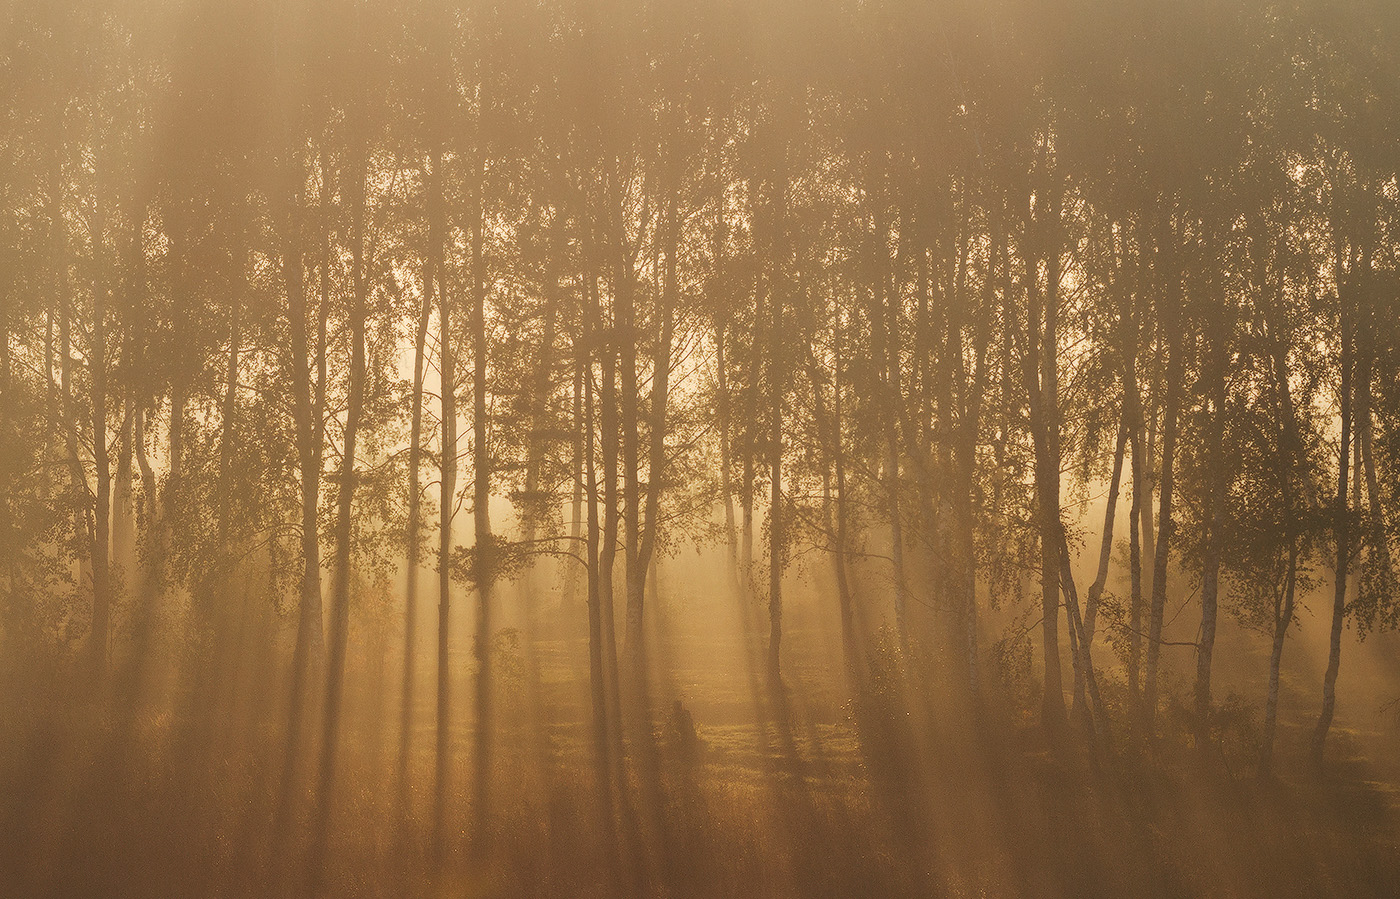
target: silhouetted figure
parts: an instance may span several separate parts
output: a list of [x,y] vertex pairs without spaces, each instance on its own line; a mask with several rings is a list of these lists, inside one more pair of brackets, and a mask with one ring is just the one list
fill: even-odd
[[697,757],[703,745],[697,733],[691,712],[685,708],[681,700],[675,699],[671,715],[671,726],[674,743],[681,758],[687,761],[691,761]]

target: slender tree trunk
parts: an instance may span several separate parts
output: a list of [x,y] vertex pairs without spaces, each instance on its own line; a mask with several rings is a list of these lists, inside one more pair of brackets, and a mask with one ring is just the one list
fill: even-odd
[[[576,552],[584,535],[585,476],[583,467],[585,463],[582,433],[576,425],[572,438],[570,470],[573,483],[570,507],[569,552]],[[571,405],[572,421],[576,424],[584,418],[584,373],[582,364],[576,364]],[[563,610],[570,611],[576,603],[578,583],[578,570],[576,565],[568,564],[565,572],[563,593],[561,605]]]
[[1127,321],[1124,343],[1124,412],[1130,447],[1132,503],[1130,512],[1129,535],[1130,598],[1129,603],[1127,679],[1133,720],[1140,720],[1142,707],[1141,675],[1142,671],[1143,534],[1151,515],[1151,503],[1144,457],[1142,410],[1136,363],[1138,336],[1135,310],[1129,308],[1123,313]]
[[[770,482],[769,561],[769,651],[768,660],[770,679],[775,687],[781,682],[781,646],[783,613],[782,578],[784,563],[784,515],[782,507],[782,397],[776,382],[770,386],[769,478]],[[776,344],[781,327],[780,304],[774,301],[774,340]],[[775,363],[771,377],[777,374],[778,368]],[[776,345],[772,351],[776,355]]]
[[[615,319],[612,328],[606,327],[599,298],[598,277],[591,275],[585,281],[588,342],[600,356],[600,385],[597,416],[604,487],[593,482],[589,497],[592,504],[604,503],[601,528],[597,527],[597,509],[591,509],[591,528],[600,538],[594,576],[597,584],[597,604],[601,647],[599,663],[603,684],[600,698],[603,702],[602,720],[596,723],[604,729],[607,748],[600,762],[610,765],[602,787],[608,791],[604,807],[611,828],[612,797],[611,784],[615,783],[624,832],[629,842],[630,862],[634,867],[640,854],[639,841],[627,790],[621,715],[617,643],[614,576],[619,532],[618,468],[620,437],[618,430]],[[615,844],[609,839],[609,860],[614,861]]]
[[976,543],[976,459],[987,373],[987,351],[990,341],[990,310],[994,309],[996,283],[992,271],[1005,239],[998,230],[989,249],[987,273],[982,306],[974,327],[974,370],[969,380],[962,361],[964,351],[961,322],[951,317],[950,337],[962,387],[958,440],[955,461],[959,485],[956,493],[959,540],[958,546],[963,632],[969,692],[975,698],[980,691],[980,669],[978,645],[977,570]]
[[[161,555],[160,507],[155,472],[146,451],[145,420],[145,405],[138,402],[135,406],[133,429],[134,452],[141,479],[147,539],[150,544],[144,567],[147,571],[141,578],[142,583],[154,586],[159,581],[154,564]],[[152,597],[146,590],[139,599],[143,605],[141,617],[148,618]]]
[[898,410],[903,401],[901,377],[900,320],[899,300],[893,284],[894,274],[890,269],[886,242],[889,236],[889,229],[882,223],[877,227],[875,271],[879,273],[880,281],[875,298],[881,303],[880,313],[881,323],[877,328],[882,341],[875,353],[884,367],[886,395],[883,418],[886,488],[891,539],[891,552],[896,636],[902,649],[908,647],[907,596],[907,583],[904,557]]
[[848,664],[859,679],[863,673],[861,650],[855,624],[855,598],[852,586],[847,555],[850,543],[848,494],[844,448],[843,381],[843,352],[841,312],[838,307],[834,312],[833,400],[832,413],[831,446],[836,491],[835,512],[835,533],[836,539],[835,566],[842,623],[843,643]]
[[[755,290],[755,304],[746,371],[747,380],[743,424],[742,463],[740,493],[741,520],[740,551],[741,577],[751,600],[756,590],[753,568],[754,560],[754,521],[758,436],[760,432],[759,407],[762,354],[760,349],[763,337],[763,292]],[[745,622],[750,608],[746,606]]]
[[232,471],[236,443],[238,382],[242,333],[242,284],[243,262],[239,250],[235,250],[238,274],[233,280],[234,286],[229,295],[230,319],[225,370],[224,394],[221,401],[218,476],[219,494],[216,508],[217,562],[198,585],[199,619],[195,624],[198,631],[197,643],[203,646],[213,661],[212,670],[204,674],[216,687],[223,676],[221,652],[228,648],[224,644],[227,610],[217,602],[216,592],[227,587],[236,554],[229,545],[233,494]]
[[424,252],[423,296],[420,305],[414,340],[414,376],[411,402],[407,489],[405,622],[396,801],[398,821],[403,821],[408,809],[413,716],[417,652],[418,602],[422,518],[420,472],[422,461],[422,434],[424,383],[426,372],[426,339],[435,297],[432,261],[433,252]]
[[642,657],[642,611],[644,599],[645,571],[639,570],[639,550],[641,539],[640,435],[639,428],[637,368],[637,329],[633,266],[626,250],[624,228],[619,219],[614,228],[614,275],[615,323],[617,337],[623,491],[623,524],[625,531],[623,543],[625,620],[624,651],[630,673],[635,683],[640,684]]
[[[114,479],[113,498],[112,557],[114,569],[120,573],[125,587],[124,594],[129,595],[136,554],[136,529],[134,499],[133,421],[135,405],[129,385],[122,393],[122,410],[117,451],[117,465]],[[122,351],[124,358],[130,359],[129,343]]]
[[478,857],[483,857],[490,845],[490,784],[492,729],[492,596],[494,584],[495,554],[490,518],[492,467],[489,442],[487,410],[487,374],[486,269],[484,255],[485,203],[485,156],[478,162],[476,206],[471,229],[473,306],[471,321],[473,340],[473,509],[475,549],[475,578],[478,597],[474,653],[476,663],[475,800],[474,812],[476,829],[473,847]]
[[353,503],[356,484],[355,467],[358,431],[364,403],[366,375],[366,315],[368,280],[365,270],[365,224],[367,148],[363,144],[353,149],[350,191],[352,242],[352,301],[349,317],[351,349],[347,405],[337,499],[334,567],[325,706],[323,711],[316,813],[310,871],[316,896],[322,881],[324,860],[334,802],[350,613],[351,545],[353,529]]
[[[58,437],[56,433],[62,417],[54,367],[56,352],[55,339],[55,323],[61,311],[61,277],[58,267],[59,255],[56,245],[52,249],[54,256],[51,275],[53,282],[50,301],[45,310],[44,366],[46,424],[44,438],[45,456],[57,456]],[[43,480],[43,498],[50,499],[49,478]],[[56,238],[51,234],[51,242],[56,243]]]
[[[848,683],[852,688],[860,686],[860,658],[855,636],[852,594],[848,569],[845,501],[841,494],[845,486],[844,462],[840,457],[843,452],[841,382],[842,362],[840,312],[839,308],[826,311],[833,315],[833,339],[832,406],[829,415],[815,359],[808,359],[813,392],[814,411],[821,450],[823,527],[832,543],[830,551],[837,594],[841,628],[843,657]],[[833,492],[833,468],[836,484]]]
[[433,153],[428,185],[429,250],[439,305],[439,362],[441,406],[440,480],[438,571],[438,620],[435,790],[433,809],[433,857],[439,867],[446,859],[446,808],[449,789],[450,753],[450,688],[451,684],[449,651],[450,629],[450,560],[453,541],[452,522],[456,501],[457,447],[456,377],[452,330],[452,305],[448,295],[444,256],[446,229],[442,198],[443,154],[440,148]]
[[[78,421],[72,383],[73,352],[72,329],[73,310],[70,293],[67,225],[62,216],[62,174],[61,163],[56,155],[49,194],[50,236],[59,337],[59,393],[57,400],[70,479],[70,501],[73,505],[72,521],[74,541],[81,549],[78,555],[77,600],[80,604],[92,560],[92,552],[96,539],[90,503],[91,493],[79,454]],[[99,656],[94,638],[89,653],[94,662]],[[99,623],[94,619],[94,633]]]
[[722,321],[715,324],[717,391],[717,411],[720,446],[720,491],[724,509],[724,528],[730,581],[736,593],[740,592],[738,534],[733,499],[733,487],[731,474],[732,460],[732,449],[730,395],[727,373],[726,342],[726,324]]
[[[1101,532],[1099,560],[1095,580],[1091,583],[1086,600],[1082,623],[1082,634],[1075,634],[1071,637],[1078,642],[1077,653],[1082,653],[1083,658],[1076,663],[1073,693],[1074,710],[1078,711],[1085,701],[1086,675],[1092,668],[1092,649],[1098,607],[1106,582],[1111,552],[1116,512],[1127,433],[1127,429],[1120,426],[1118,438],[1116,442],[1109,494],[1106,503],[1103,531]],[[1068,574],[1069,568],[1068,546],[1066,542],[1063,564]]]
[[[950,607],[962,620],[962,638],[966,640],[965,580],[960,566],[962,485],[957,465],[960,448],[962,416],[955,394],[955,381],[959,387],[965,370],[960,345],[962,338],[960,315],[965,296],[965,243],[951,225],[951,217],[931,246],[937,259],[933,281],[938,284],[940,300],[934,310],[939,320],[929,331],[915,355],[920,358],[934,356],[940,363],[929,368],[925,400],[929,434],[923,459],[915,459],[922,469],[918,481],[926,532],[929,596],[936,607]],[[947,491],[935,490],[933,483],[934,477],[951,485]],[[895,394],[895,408],[901,407],[903,398]],[[888,351],[880,348],[875,354],[882,360]],[[877,328],[873,333],[883,340],[883,332]],[[937,439],[931,435],[941,431]]]
[[[1264,308],[1270,354],[1268,359],[1280,425],[1276,437],[1276,474],[1284,508],[1284,520],[1290,532],[1283,587],[1275,597],[1270,664],[1265,710],[1264,728],[1259,769],[1261,776],[1268,776],[1271,770],[1277,719],[1281,663],[1286,637],[1294,617],[1298,565],[1302,549],[1298,532],[1298,502],[1295,485],[1299,484],[1296,457],[1303,446],[1289,380],[1288,365],[1289,341],[1283,337],[1278,324],[1267,317],[1272,308],[1267,304]],[[1315,506],[1315,498],[1309,496],[1305,503]],[[1273,297],[1275,304],[1283,298],[1276,292]],[[1301,483],[1306,492],[1308,482],[1305,478]]]
[[[583,433],[582,475],[585,479],[584,493],[587,499],[586,549],[589,647],[589,674],[592,714],[595,772],[604,832],[609,835],[608,844],[612,847],[613,810],[608,699],[608,690],[604,660],[604,637],[601,582],[599,560],[600,523],[599,516],[599,495],[595,459],[595,409],[591,360],[580,357],[577,363],[581,371],[583,416],[577,423]],[[592,337],[592,327],[585,323],[586,344]],[[591,316],[585,315],[586,320],[591,324]]]
[[[12,412],[13,395],[10,302],[0,303],[0,441],[8,442]],[[12,555],[6,575],[6,591],[0,599],[0,620],[4,623],[6,634],[0,642],[0,652],[5,650],[13,643],[11,622],[15,621],[16,599],[25,581],[18,560]],[[7,463],[0,463],[0,525],[0,542],[9,545],[15,538],[14,533],[18,530],[12,523],[15,517],[12,502],[14,476]]]
[[1084,626],[1087,639],[1092,642],[1095,634],[1098,608],[1106,585],[1110,565],[1126,444],[1129,438],[1129,428],[1125,422],[1118,433],[1101,537],[1099,557],[1095,580],[1091,585],[1087,595],[1084,616]]
[[670,190],[665,228],[666,238],[665,260],[661,267],[663,283],[656,303],[654,316],[658,324],[653,346],[652,367],[651,415],[649,423],[648,478],[644,493],[645,508],[635,562],[636,579],[630,584],[628,634],[635,632],[639,661],[645,671],[646,649],[642,601],[647,573],[655,573],[654,556],[660,529],[661,501],[666,475],[666,443],[675,305],[677,301],[677,254],[679,246],[676,193]]
[[1356,447],[1360,470],[1357,480],[1364,474],[1370,526],[1368,553],[1370,587],[1377,597],[1377,613],[1388,610],[1391,625],[1395,621],[1398,584],[1392,564],[1386,524],[1386,516],[1381,497],[1373,446],[1373,369],[1377,358],[1375,332],[1374,297],[1364,297],[1366,305],[1362,311],[1363,325],[1358,331],[1358,360],[1355,391]]
[[[1035,480],[1040,532],[1044,673],[1042,719],[1051,735],[1062,732],[1066,717],[1062,683],[1058,628],[1060,597],[1061,524],[1059,514],[1058,374],[1057,354],[1058,332],[1058,249],[1053,236],[1046,257],[1048,275],[1045,295],[1040,294],[1038,257],[1033,251],[1025,254],[1028,307],[1023,375],[1027,390],[1030,420],[1035,452]],[[1058,207],[1052,204],[1052,215],[1058,215]],[[1052,226],[1052,235],[1059,233],[1057,227]]]
[[[284,174],[286,194],[282,225],[282,274],[287,297],[291,355],[289,360],[301,487],[301,550],[303,566],[298,607],[298,621],[292,666],[292,678],[279,805],[272,833],[273,850],[280,853],[299,792],[297,770],[311,684],[320,665],[323,649],[319,529],[320,452],[321,428],[312,390],[303,248],[302,219],[303,162],[299,153],[294,155]],[[172,467],[166,490],[168,501],[174,496],[184,399],[178,390],[172,396],[171,431]]]
[[768,287],[770,324],[768,337],[769,501],[769,631],[768,664],[770,684],[776,693],[781,687],[781,649],[783,614],[782,578],[785,565],[785,511],[783,507],[783,416],[782,412],[786,378],[783,342],[785,280],[787,276],[788,246],[786,236],[787,175],[784,161],[775,180],[773,252],[772,267]]
[[1198,750],[1204,752],[1209,744],[1211,733],[1211,671],[1216,633],[1220,570],[1224,547],[1222,508],[1226,494],[1226,462],[1223,443],[1225,423],[1227,349],[1224,335],[1216,335],[1212,342],[1210,366],[1211,413],[1208,426],[1206,454],[1209,461],[1204,509],[1206,547],[1203,556],[1202,585],[1202,621],[1197,656],[1195,691],[1195,739]]
[[1059,538],[1060,546],[1061,585],[1065,595],[1066,619],[1080,693],[1075,698],[1076,715],[1083,723],[1090,746],[1098,744],[1100,737],[1105,741],[1109,738],[1108,715],[1098,687],[1097,678],[1080,609],[1078,594],[1070,565],[1067,536],[1062,525]]
[[[162,504],[167,522],[175,523],[183,489],[185,416],[187,403],[186,388],[178,383],[171,390],[167,441],[169,456],[166,481],[162,493]],[[313,662],[319,664],[322,645],[321,641],[320,618],[318,613],[314,631],[315,640]],[[319,488],[319,450],[317,450],[315,472]],[[320,609],[319,582],[319,571],[318,567],[318,593],[316,599],[316,609]]]
[[[716,401],[720,448],[720,488],[723,505],[729,579],[736,594],[740,593],[738,535],[733,499],[732,467],[733,459],[732,415],[726,340],[729,328],[729,314],[722,312],[717,314],[713,324],[716,353]],[[712,244],[714,264],[714,278],[712,291],[720,294],[724,289],[727,230],[725,215],[725,202],[717,202]]]
[[1271,772],[1277,722],[1281,665],[1286,636],[1294,615],[1297,565],[1299,549],[1296,537],[1290,545],[1283,588],[1276,602],[1274,615],[1270,661],[1259,768],[1261,775],[1266,776]]
[[4,434],[9,425],[13,393],[12,386],[12,364],[10,312],[10,303],[0,304],[0,434]]
[[[546,506],[540,487],[542,470],[548,445],[544,437],[553,389],[558,315],[562,285],[557,275],[551,270],[545,274],[546,288],[543,331],[535,364],[529,400],[529,433],[527,437],[524,491],[525,508],[521,524],[523,542],[527,552],[533,552]],[[536,603],[536,566],[532,561],[521,579],[522,613],[527,623],[532,621]],[[562,244],[556,219],[553,245],[557,250]],[[574,508],[577,514],[579,501],[576,497]],[[578,538],[576,527],[571,536]],[[574,544],[570,543],[570,551],[574,551]],[[570,469],[578,465],[576,459]],[[552,508],[550,514],[557,514]]]
[[620,437],[618,430],[617,397],[616,328],[603,330],[603,319],[597,294],[597,281],[590,278],[588,284],[590,308],[601,333],[598,342],[601,352],[599,404],[600,449],[604,485],[598,492],[599,501],[604,503],[598,571],[603,664],[609,703],[608,727],[612,748],[610,755],[620,785],[623,748],[621,727],[619,677],[617,652],[615,594],[615,566],[620,526],[617,490]]
[[93,447],[96,476],[96,489],[93,537],[91,552],[93,579],[92,671],[97,684],[104,683],[107,665],[111,598],[110,559],[111,476],[107,437],[107,348],[106,323],[109,292],[105,254],[105,219],[103,205],[98,199],[94,204],[91,239],[94,268],[93,300],[94,309],[91,333],[90,375],[91,379]]
[[[1144,486],[1143,497],[1143,530],[1142,543],[1145,558],[1150,562],[1155,562],[1158,536],[1154,511],[1158,502],[1156,497],[1159,485],[1158,459],[1160,428],[1162,420],[1162,356],[1170,354],[1170,348],[1163,349],[1164,340],[1161,335],[1162,323],[1158,315],[1157,327],[1158,336],[1153,348],[1150,370],[1151,384],[1148,390],[1148,402],[1143,417],[1143,427],[1145,434],[1143,446]],[[1155,569],[1150,563],[1144,571],[1147,579],[1144,585],[1144,591],[1149,603],[1154,583]]]
[[1325,744],[1335,712],[1337,679],[1340,665],[1341,641],[1346,609],[1347,583],[1351,560],[1350,531],[1351,512],[1348,504],[1353,418],[1353,330],[1349,305],[1351,298],[1343,295],[1341,311],[1340,404],[1341,432],[1337,456],[1337,483],[1333,513],[1333,528],[1336,545],[1333,600],[1327,668],[1324,675],[1322,707],[1310,742],[1310,759],[1315,769],[1320,771],[1324,761]]
[[[1159,663],[1166,601],[1167,569],[1173,533],[1174,469],[1178,431],[1179,410],[1184,378],[1184,338],[1182,330],[1179,289],[1178,285],[1168,285],[1171,307],[1164,311],[1164,327],[1168,329],[1169,347],[1166,374],[1166,393],[1162,424],[1162,456],[1159,488],[1158,515],[1144,681],[1144,710],[1147,734],[1152,733],[1157,712]],[[1178,273],[1168,271],[1165,277],[1176,278]]]
[[[128,375],[121,393],[122,409],[113,502],[112,560],[125,582],[125,593],[130,597],[136,573],[137,552],[134,489],[135,472],[133,458],[134,420],[137,402],[133,379]],[[134,206],[131,231],[124,250],[124,291],[120,311],[122,335],[121,350],[122,368],[129,372],[133,368],[137,353],[137,305],[144,289],[144,248],[141,240],[146,208],[139,203]]]
[[220,552],[226,552],[232,516],[232,470],[236,439],[236,420],[239,370],[242,334],[241,329],[241,316],[242,298],[236,289],[230,299],[230,314],[229,343],[225,365],[225,389],[222,401],[220,434],[218,519],[217,524],[219,547]]
[[[238,379],[242,337],[242,310],[245,272],[242,235],[237,236],[230,245],[231,270],[225,291],[229,314],[223,388],[219,403],[217,468],[215,474],[216,498],[213,503],[215,543],[207,565],[191,585],[191,615],[188,660],[193,672],[187,696],[189,717],[195,724],[189,735],[193,742],[188,751],[207,755],[219,739],[215,710],[226,709],[238,687],[235,676],[236,647],[231,644],[234,613],[230,585],[238,554],[231,544],[234,487],[233,474],[237,429]],[[233,723],[225,718],[224,725]]]

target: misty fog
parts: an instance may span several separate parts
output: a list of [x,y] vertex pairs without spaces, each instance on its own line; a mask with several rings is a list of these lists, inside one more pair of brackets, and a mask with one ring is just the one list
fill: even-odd
[[0,898],[87,897],[1393,897],[1400,886],[1400,5],[1371,0],[7,0],[0,16]]

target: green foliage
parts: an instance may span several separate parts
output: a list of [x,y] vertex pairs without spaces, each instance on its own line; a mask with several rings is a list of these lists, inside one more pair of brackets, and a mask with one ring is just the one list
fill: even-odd
[[484,545],[467,547],[454,547],[450,561],[451,578],[471,589],[476,589],[484,580],[505,582],[517,579],[531,562],[531,549],[517,541],[511,541],[493,533]]

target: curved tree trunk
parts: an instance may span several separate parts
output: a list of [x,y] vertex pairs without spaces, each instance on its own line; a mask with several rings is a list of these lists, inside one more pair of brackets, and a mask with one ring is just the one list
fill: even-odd
[[1334,582],[1328,661],[1324,677],[1322,707],[1310,741],[1310,759],[1315,769],[1321,770],[1324,760],[1325,743],[1335,713],[1336,685],[1340,667],[1341,637],[1345,620],[1347,587],[1351,558],[1350,510],[1348,500],[1353,429],[1353,331],[1348,299],[1344,294],[1341,312],[1340,404],[1341,431],[1337,454],[1337,476],[1332,525],[1335,538]]

